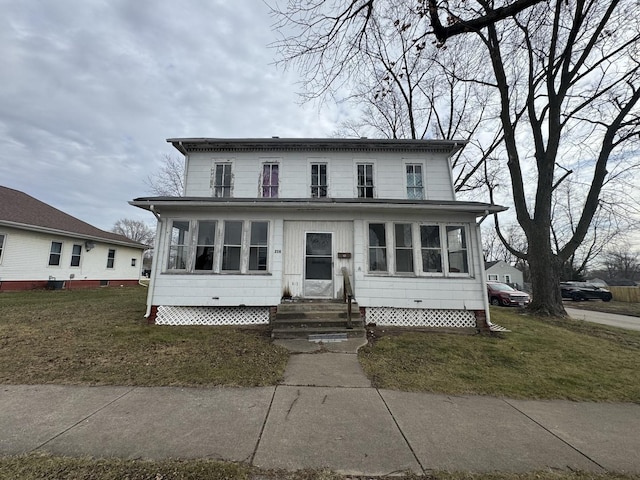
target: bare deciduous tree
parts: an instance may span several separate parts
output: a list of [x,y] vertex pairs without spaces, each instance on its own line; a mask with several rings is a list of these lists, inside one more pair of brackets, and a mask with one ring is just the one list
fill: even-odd
[[122,235],[133,241],[141,243],[145,245],[151,245],[155,236],[155,232],[145,223],[143,221],[126,218],[123,218],[116,221],[112,229],[112,232]]
[[167,154],[164,154],[164,162],[160,170],[148,176],[145,182],[153,194],[160,196],[184,196],[184,165],[183,161]]

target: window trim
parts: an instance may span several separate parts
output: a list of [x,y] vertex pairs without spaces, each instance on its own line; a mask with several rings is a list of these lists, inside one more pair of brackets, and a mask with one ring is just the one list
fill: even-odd
[[[260,180],[259,185],[260,189],[259,193],[261,198],[279,198],[280,194],[280,176],[281,172],[280,163],[276,160],[264,160],[260,165]],[[269,177],[269,181],[272,182],[273,178],[273,167],[276,167],[277,171],[277,181],[275,184],[271,183],[269,185],[265,185],[264,181],[265,177],[264,172],[265,167],[270,167]],[[270,194],[265,197],[265,189],[269,189]],[[272,194],[275,188],[275,195]]]
[[[424,162],[414,161],[408,161],[403,162],[404,176],[404,182],[406,198],[410,200],[423,200],[426,198],[425,181],[425,167]],[[409,179],[408,177],[409,173],[407,170],[411,167],[420,167],[420,180],[421,184],[420,187],[421,197],[413,197],[409,195],[409,188],[415,189],[419,188],[414,186],[409,186]]]
[[[308,178],[309,185],[308,191],[311,198],[330,198],[330,168],[328,159],[309,159]],[[313,184],[313,166],[325,166],[325,183],[323,186],[320,182],[316,185]],[[320,190],[318,189],[325,188],[325,196],[319,195],[314,195],[314,188]],[[318,178],[320,178],[320,173],[318,173]]]
[[[393,222],[393,245],[394,259],[393,270],[396,275],[409,276],[414,276],[416,273],[416,266],[414,234],[414,222]],[[399,247],[397,243],[397,232],[396,228],[402,225],[408,225],[411,243],[410,247]],[[411,265],[412,269],[409,271],[398,271],[398,250],[411,252]]]
[[[355,170],[355,198],[373,198],[377,198],[377,184],[378,184],[376,176],[377,174],[377,169],[376,162],[372,160],[363,160],[365,159],[356,161],[354,166]],[[365,184],[361,187],[359,181],[359,175],[358,171],[360,166],[371,166],[371,180],[372,184],[370,187]],[[370,188],[372,189],[372,197],[364,196],[360,196],[360,188]],[[366,168],[365,170],[365,178],[366,176]],[[375,223],[380,223],[378,222],[372,222]],[[366,177],[365,180],[366,183]]]
[[[70,264],[70,268],[79,268],[81,267],[82,255],[82,245],[80,244],[73,244],[72,247]],[[74,251],[76,247],[79,247],[79,253],[75,255]],[[78,260],[78,264],[77,265],[73,265],[74,260],[77,256]]]
[[[391,275],[389,254],[390,242],[389,244],[388,222],[371,221],[366,223],[366,261],[367,273],[370,275],[385,275],[383,276]],[[382,225],[384,228],[384,239],[385,243],[384,246],[371,246],[370,231],[370,225]],[[385,270],[371,270],[371,249],[379,249],[384,250],[385,264]]]

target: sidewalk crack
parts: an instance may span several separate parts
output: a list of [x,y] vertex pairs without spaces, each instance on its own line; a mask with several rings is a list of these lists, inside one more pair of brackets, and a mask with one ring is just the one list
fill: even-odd
[[255,447],[248,461],[249,465],[253,465],[255,457],[259,448],[266,426],[273,404],[278,387],[277,384],[274,388],[272,396],[261,428],[256,443]]

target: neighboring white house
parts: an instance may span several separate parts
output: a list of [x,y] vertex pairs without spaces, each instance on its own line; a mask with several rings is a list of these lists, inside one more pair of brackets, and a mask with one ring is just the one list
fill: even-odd
[[146,247],[123,236],[101,230],[67,214],[20,191],[0,186],[0,290],[23,290],[39,288],[81,288],[111,285],[132,285],[138,282],[142,265],[142,255]]
[[522,289],[524,285],[523,275],[522,271],[506,262],[501,260],[499,261],[485,262],[486,281],[492,281],[506,283],[520,289]]
[[419,325],[441,327],[473,327],[489,318],[478,218],[506,209],[502,206],[455,200],[449,157],[464,146],[464,142],[443,140],[300,139],[242,139],[180,138],[167,140],[185,156],[185,197],[140,197],[129,203],[154,213],[158,219],[156,247],[148,297],[148,318],[156,323],[173,324],[266,323],[283,298],[304,299],[342,299],[343,271],[348,273],[358,304],[367,321],[382,325]]

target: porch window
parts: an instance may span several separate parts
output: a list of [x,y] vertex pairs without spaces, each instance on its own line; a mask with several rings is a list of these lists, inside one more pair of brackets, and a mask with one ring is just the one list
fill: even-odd
[[261,182],[262,186],[262,190],[261,194],[263,198],[278,198],[279,178],[279,165],[276,163],[264,163],[263,168]]
[[109,249],[108,251],[107,264],[107,268],[110,269],[114,268],[116,250],[114,249]]
[[62,243],[53,241],[51,243],[49,261],[48,266],[59,266],[61,257],[62,247]]
[[250,233],[249,264],[249,271],[267,271],[268,251],[268,222],[259,222],[251,222]]
[[366,164],[357,164],[357,186],[358,198],[374,198],[373,164],[368,163]]
[[73,267],[79,267],[80,265],[81,255],[82,249],[82,245],[74,244],[72,248],[72,252],[70,266]]
[[449,266],[447,270],[451,273],[469,273],[467,246],[465,230],[464,226],[458,226],[447,226],[446,230],[448,262]]
[[242,247],[242,239],[243,221],[224,221],[224,237],[222,263],[221,271],[240,271]]
[[232,187],[232,165],[229,161],[224,163],[216,163],[214,168],[213,183],[213,197],[231,197]]
[[440,227],[436,225],[420,225],[420,234],[422,261],[422,268],[424,273],[439,273],[443,272],[442,261],[442,253],[440,237]]
[[369,225],[369,272],[387,272],[387,257],[385,224],[381,223],[373,223]]
[[327,173],[327,164],[321,163],[312,163],[311,166],[311,198],[322,198],[327,197],[328,188]]
[[213,270],[214,253],[216,236],[216,221],[197,221],[197,231],[198,231],[196,248],[195,271],[209,271]]
[[416,199],[420,200],[424,199],[424,194],[422,170],[422,165],[418,164],[406,164],[406,171],[407,197],[409,199]]
[[0,235],[0,264],[2,263],[3,251],[4,249],[5,235],[1,234]]
[[413,264],[412,224],[395,224],[395,271],[399,273],[413,273],[414,269]]
[[172,222],[170,237],[169,255],[167,268],[170,270],[186,270],[188,263],[188,255],[190,236],[190,221],[176,221],[178,220]]

